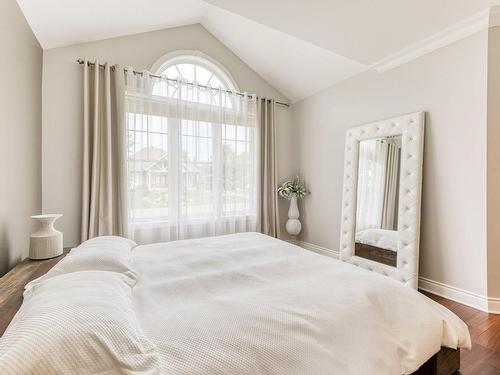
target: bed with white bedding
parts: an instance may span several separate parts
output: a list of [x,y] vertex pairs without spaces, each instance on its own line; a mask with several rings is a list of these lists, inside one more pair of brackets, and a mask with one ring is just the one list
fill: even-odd
[[[470,348],[470,338],[466,325],[450,311],[414,290],[406,287],[394,280],[257,233],[245,233],[218,237],[137,246],[118,238],[97,238],[75,249],[51,271],[27,286],[23,305],[0,341],[0,373],[60,374],[69,368],[82,370],[74,373],[187,374],[353,374],[411,374],[443,347]],[[30,353],[30,360],[19,361]]]

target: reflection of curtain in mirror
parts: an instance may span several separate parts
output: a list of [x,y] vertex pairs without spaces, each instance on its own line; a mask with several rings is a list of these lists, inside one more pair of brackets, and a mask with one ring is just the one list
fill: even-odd
[[399,168],[399,147],[395,139],[388,138],[383,140],[366,140],[360,142],[358,179],[357,206],[356,231],[372,228],[395,230],[397,224]]
[[396,230],[397,228],[398,194],[399,170],[399,148],[394,139],[388,139],[384,141],[386,152],[385,178],[384,189],[384,197],[381,228],[383,229]]
[[357,208],[356,231],[372,228],[380,228],[381,226],[384,201],[385,170],[386,158],[386,148],[384,144],[376,140],[360,141],[358,180],[357,203]]

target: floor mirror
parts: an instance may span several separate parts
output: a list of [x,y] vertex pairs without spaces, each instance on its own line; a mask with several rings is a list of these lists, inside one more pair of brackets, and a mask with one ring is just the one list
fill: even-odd
[[418,112],[402,116],[358,126],[347,131],[345,149],[340,254],[341,260],[396,279],[413,288],[417,288],[420,227],[420,221],[425,112]]

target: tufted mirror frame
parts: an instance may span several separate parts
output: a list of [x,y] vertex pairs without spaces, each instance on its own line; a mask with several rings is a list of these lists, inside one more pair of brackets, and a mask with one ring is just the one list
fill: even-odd
[[[398,280],[410,287],[417,288],[418,284],[419,246],[422,179],[424,133],[425,112],[417,112],[411,114],[359,126],[348,130],[346,135],[344,169],[342,211],[340,253],[341,260],[390,277]],[[399,198],[398,225],[398,242],[397,267],[393,267],[360,257],[355,255],[355,232],[359,143],[363,140],[397,135],[402,135]]]

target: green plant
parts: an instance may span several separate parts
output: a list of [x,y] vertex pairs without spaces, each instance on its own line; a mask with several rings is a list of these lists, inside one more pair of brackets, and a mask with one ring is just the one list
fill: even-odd
[[277,189],[278,195],[282,198],[286,199],[290,199],[295,196],[297,198],[302,198],[308,193],[303,183],[301,182],[298,176],[292,181],[286,181],[281,184]]

